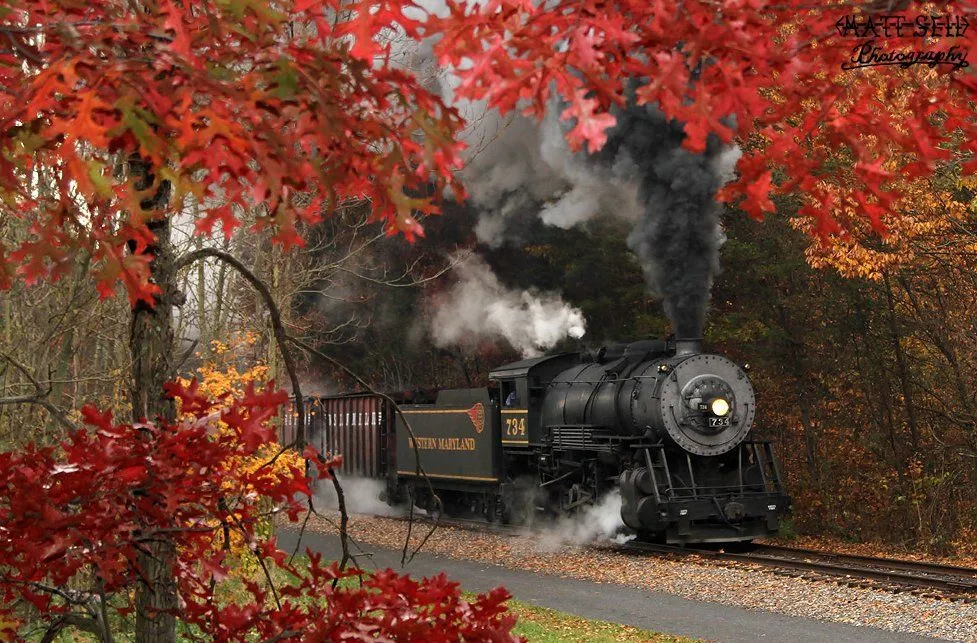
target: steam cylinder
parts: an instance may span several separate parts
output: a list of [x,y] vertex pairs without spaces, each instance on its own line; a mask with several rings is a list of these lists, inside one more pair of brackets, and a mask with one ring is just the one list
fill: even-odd
[[585,427],[598,428],[611,435],[642,436],[653,442],[662,441],[694,454],[707,456],[723,454],[733,449],[745,439],[753,425],[755,414],[755,395],[751,382],[742,368],[723,356],[697,353],[697,345],[678,342],[675,353],[662,356],[647,351],[639,357],[630,349],[617,359],[595,361],[578,365],[557,375],[547,388],[542,406],[542,427]]

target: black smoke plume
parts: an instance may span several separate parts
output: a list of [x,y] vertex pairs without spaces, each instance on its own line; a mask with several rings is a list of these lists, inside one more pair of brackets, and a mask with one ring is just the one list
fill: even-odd
[[[701,338],[713,280],[719,269],[719,248],[723,241],[715,195],[724,182],[731,178],[732,166],[739,157],[739,148],[723,145],[716,135],[709,135],[704,153],[693,153],[681,148],[685,136],[681,122],[667,119],[655,105],[636,106],[633,92],[641,81],[633,81],[627,106],[616,111],[617,124],[608,134],[607,144],[595,155],[570,152],[564,137],[570,124],[558,120],[566,105],[552,105],[542,123],[520,116],[504,117],[476,102],[459,106],[470,123],[465,135],[471,152],[463,178],[471,193],[471,204],[478,213],[476,234],[480,242],[494,249],[503,244],[525,242],[533,221],[565,229],[582,225],[599,216],[612,216],[628,221],[634,226],[627,242],[641,265],[652,293],[663,301],[664,309],[678,337]],[[456,80],[449,72],[434,81],[448,97]],[[430,57],[427,49],[417,55]],[[438,0],[424,2],[441,6]],[[436,68],[432,58],[427,67]]]
[[704,153],[693,153],[681,147],[685,136],[681,122],[667,119],[655,106],[637,106],[633,104],[615,114],[618,123],[609,133],[607,144],[593,159],[598,165],[620,164],[622,157],[627,157],[633,165],[639,200],[644,212],[628,237],[628,245],[635,252],[653,294],[662,299],[665,311],[677,336],[693,338],[702,336],[712,283],[719,269],[719,249],[723,239],[719,226],[719,207],[715,200],[716,193],[725,181],[724,158],[729,152],[715,135],[710,135]]
[[717,191],[731,176],[733,165],[740,155],[737,147],[723,145],[715,135],[709,135],[704,153],[693,153],[681,148],[685,137],[681,122],[666,119],[656,106],[636,106],[633,102],[616,112],[617,124],[609,131],[607,144],[595,155],[570,152],[563,137],[571,124],[561,123],[556,116],[563,108],[555,105],[541,125],[520,117],[501,127],[497,118],[487,120],[493,127],[482,139],[491,140],[465,173],[480,218],[476,231],[481,241],[493,247],[526,241],[527,221],[536,220],[562,229],[585,224],[597,216],[612,216],[626,220],[633,226],[627,242],[641,265],[651,292],[663,301],[665,311],[678,337],[701,337],[712,284],[719,267],[719,248],[724,240],[719,225],[719,207],[714,200]]

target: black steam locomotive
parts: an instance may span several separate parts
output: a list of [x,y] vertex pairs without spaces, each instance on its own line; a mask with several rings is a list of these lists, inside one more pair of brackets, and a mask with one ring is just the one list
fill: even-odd
[[622,494],[622,520],[642,538],[677,543],[737,542],[775,534],[790,504],[770,442],[748,440],[756,412],[754,391],[745,369],[723,356],[701,353],[698,340],[644,341],[604,347],[593,353],[567,353],[524,360],[491,371],[489,388],[442,390],[427,399],[399,400],[399,410],[380,396],[359,394],[310,398],[307,407],[311,441],[324,452],[344,453],[344,473],[385,479],[388,502],[412,501],[421,508],[455,514],[479,513],[489,520],[524,522],[539,513],[561,515],[591,504],[615,488]]

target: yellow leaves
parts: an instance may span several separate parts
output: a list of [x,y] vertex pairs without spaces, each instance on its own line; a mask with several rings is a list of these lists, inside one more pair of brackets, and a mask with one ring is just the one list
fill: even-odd
[[[251,383],[257,385],[266,381],[269,374],[269,367],[260,361],[245,368],[234,364],[245,349],[255,345],[260,338],[257,333],[249,332],[238,335],[227,341],[213,340],[210,345],[212,358],[198,368],[196,375],[200,392],[212,400],[219,402],[219,407],[229,407],[233,399],[243,396],[245,387]],[[220,483],[230,496],[242,491],[232,487],[232,481],[252,478],[257,475],[279,476],[294,468],[303,469],[304,462],[301,456],[292,450],[282,454],[272,464],[268,464],[281,448],[276,442],[260,447],[252,456],[236,458],[227,463],[227,468],[235,472],[234,477],[220,478]],[[240,557],[242,563],[253,558],[248,554],[248,544],[232,529],[229,533],[231,554]],[[227,436],[232,429],[222,422],[217,422],[217,430],[220,435]],[[238,572],[249,573],[247,563],[236,567]],[[214,547],[223,547],[222,536],[215,541]],[[251,491],[247,486],[242,490],[245,495]],[[266,529],[271,529],[270,522]]]
[[856,242],[849,240],[827,244],[823,244],[819,241],[814,241],[805,251],[805,258],[812,267],[820,269],[832,268],[836,270],[843,276],[847,278],[861,278],[875,281],[880,280],[886,269],[899,263],[901,259],[899,255],[894,253],[884,253],[868,249]]
[[[886,232],[881,235],[873,230],[867,221],[858,215],[858,200],[863,199],[875,204],[875,198],[855,193],[839,184],[819,183],[820,187],[837,196],[830,214],[848,231],[842,236],[834,236],[826,240],[812,238],[811,244],[805,251],[805,258],[813,268],[833,269],[846,278],[879,280],[885,271],[908,263],[925,259],[938,247],[944,252],[948,246],[961,250],[977,243],[977,239],[954,234],[959,228],[958,224],[967,218],[968,204],[955,200],[949,191],[939,189],[933,179],[894,179],[892,184],[902,196],[880,218]],[[815,222],[795,218],[791,226],[809,233]],[[899,163],[890,159],[882,165],[885,170],[899,177]]]
[[269,369],[266,365],[259,363],[240,373],[235,366],[227,366],[225,370],[219,370],[212,362],[198,368],[198,378],[201,390],[210,397],[216,399],[225,397],[229,395],[236,397],[242,395],[246,384],[263,382],[267,380]]
[[260,361],[241,371],[234,363],[246,349],[255,345],[260,338],[259,334],[249,331],[240,334],[227,341],[215,340],[210,342],[211,359],[200,366],[197,370],[197,378],[202,392],[212,399],[222,399],[229,396],[236,397],[243,395],[245,386],[250,383],[261,383],[267,381],[269,373],[269,367]]
[[210,342],[211,351],[215,358],[225,357],[229,354],[241,349],[253,346],[260,339],[260,335],[252,331],[246,331],[238,334],[226,342],[215,339]]

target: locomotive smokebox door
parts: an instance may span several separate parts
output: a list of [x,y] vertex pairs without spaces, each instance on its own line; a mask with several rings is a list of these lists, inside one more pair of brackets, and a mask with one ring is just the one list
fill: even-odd
[[673,442],[689,453],[706,456],[720,455],[729,452],[743,441],[753,425],[755,413],[755,396],[753,386],[743,370],[731,360],[719,355],[701,354],[689,357],[671,367],[668,376],[661,381],[657,407],[652,409],[655,424],[662,427]]

